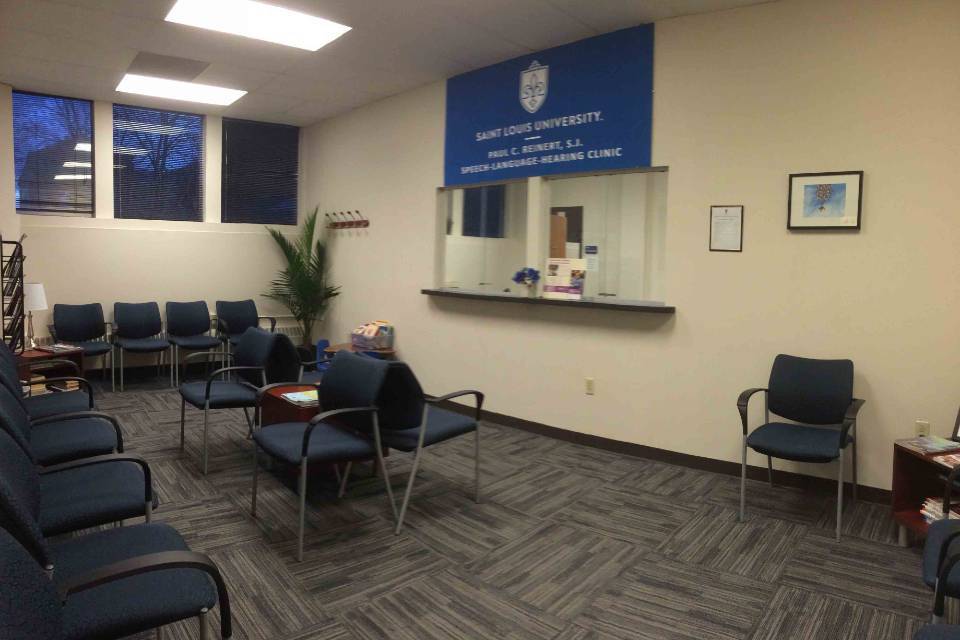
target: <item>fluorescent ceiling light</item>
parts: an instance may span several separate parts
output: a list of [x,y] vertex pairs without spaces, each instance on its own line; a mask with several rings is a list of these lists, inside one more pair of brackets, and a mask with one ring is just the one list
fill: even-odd
[[92,149],[91,143],[77,143],[74,150],[81,151],[90,152]]
[[251,0],[178,0],[166,17],[166,21],[257,39],[312,51],[316,51],[349,31],[351,27],[296,11]]
[[231,104],[247,93],[246,91],[201,84],[127,73],[115,89],[119,92],[131,93],[178,100],[225,106]]
[[89,168],[93,165],[89,162],[68,161],[63,163],[63,167],[70,168],[75,168],[73,167],[82,168]]
[[118,120],[114,122],[114,129],[125,130],[164,135],[176,135],[184,133],[186,128],[168,125],[162,125],[143,122]]
[[87,174],[62,174],[56,175],[54,177],[55,180],[87,180],[91,179],[91,175]]

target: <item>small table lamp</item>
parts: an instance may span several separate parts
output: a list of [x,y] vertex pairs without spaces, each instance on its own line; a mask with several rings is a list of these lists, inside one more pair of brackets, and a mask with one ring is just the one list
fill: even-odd
[[43,311],[48,309],[44,286],[39,283],[24,283],[24,307],[27,313],[28,323],[27,329],[28,333],[27,347],[32,350],[37,346],[34,334],[32,311]]

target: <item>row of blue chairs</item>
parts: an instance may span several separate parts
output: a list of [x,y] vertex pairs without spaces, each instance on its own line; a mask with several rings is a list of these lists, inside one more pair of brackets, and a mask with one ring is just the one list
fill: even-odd
[[[15,358],[6,346],[0,346],[0,582],[0,637],[6,640],[47,639],[102,640],[122,637],[194,617],[200,623],[200,639],[208,636],[207,614],[219,604],[221,638],[232,637],[229,592],[218,568],[208,556],[192,552],[180,534],[172,527],[151,520],[158,503],[149,466],[142,457],[124,452],[123,434],[116,418],[91,410],[94,405],[93,390],[87,382],[81,390],[25,398],[19,385]],[[103,526],[143,517],[141,524],[109,528]]]
[[118,302],[114,304],[112,323],[106,323],[101,303],[75,305],[67,304],[55,304],[50,332],[55,341],[71,344],[83,349],[85,358],[102,357],[102,368],[105,373],[109,356],[112,384],[115,389],[115,356],[119,355],[120,389],[124,389],[124,353],[156,354],[158,367],[162,367],[165,356],[169,356],[171,387],[178,382],[180,371],[180,352],[210,351],[216,349],[227,354],[247,329],[268,320],[271,332],[276,330],[276,317],[259,315],[255,302],[249,299],[240,301],[219,301],[215,302],[216,324],[212,323],[206,301],[180,302],[167,302],[165,306],[166,328],[157,302],[133,303]]

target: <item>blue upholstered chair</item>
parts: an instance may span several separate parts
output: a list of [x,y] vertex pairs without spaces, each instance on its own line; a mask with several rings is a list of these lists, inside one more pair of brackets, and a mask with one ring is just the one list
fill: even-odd
[[20,483],[23,491],[37,495],[38,510],[35,517],[44,536],[52,536],[133,518],[144,517],[149,522],[156,503],[151,481],[150,468],[142,457],[129,454],[112,454],[83,459],[48,467],[38,470],[28,453],[5,431],[0,430],[0,484]]
[[37,465],[46,466],[83,458],[123,451],[123,441],[120,425],[114,417],[98,412],[80,412],[48,417],[31,421],[25,410],[15,397],[4,388],[0,388],[0,428],[18,442],[23,450],[29,452]]
[[932,621],[936,623],[943,622],[946,597],[960,598],[960,557],[960,520],[946,519],[931,523],[924,544],[922,574],[924,583],[934,591]]
[[179,376],[180,350],[189,351],[208,351],[221,347],[221,342],[217,337],[210,335],[211,323],[208,307],[204,300],[194,302],[167,302],[165,310],[166,314],[167,338],[172,347],[171,385],[179,385]]
[[[378,400],[380,437],[384,446],[404,452],[416,452],[400,510],[397,516],[395,532],[400,533],[424,447],[425,448],[452,438],[471,433],[475,434],[475,476],[474,497],[476,502],[480,502],[480,420],[484,394],[474,390],[461,390],[439,397],[426,396],[411,369],[405,363],[398,361],[385,362],[388,369]],[[473,396],[475,400],[475,410],[472,417],[441,408],[438,404],[463,396]]]
[[249,328],[240,339],[234,352],[229,354],[195,353],[187,357],[185,361],[207,357],[224,357],[233,362],[233,366],[223,367],[214,371],[201,382],[187,382],[180,385],[179,390],[182,397],[180,447],[185,448],[185,404],[203,410],[202,469],[205,475],[208,469],[208,419],[210,409],[242,408],[247,420],[249,432],[253,433],[256,415],[252,421],[248,409],[257,407],[257,390],[271,382],[288,381],[284,376],[289,374],[276,364],[274,353],[278,334],[270,333],[257,328]]
[[248,328],[255,327],[259,328],[261,320],[269,320],[271,333],[275,331],[276,325],[276,318],[269,316],[259,316],[254,300],[250,299],[239,301],[216,301],[215,306],[218,336],[223,342],[226,350],[236,347],[240,338]]
[[[6,344],[0,340],[0,384],[10,392],[20,403],[32,419],[39,419],[51,416],[82,411],[92,410],[94,406],[94,395],[92,386],[86,379],[76,376],[45,378],[47,383],[74,381],[78,383],[82,388],[78,390],[48,393],[24,397],[15,357]],[[54,363],[73,367],[76,373],[80,373],[73,361],[57,359],[43,361],[47,364]]]
[[50,328],[53,340],[80,347],[84,353],[84,359],[102,357],[102,372],[105,380],[108,355],[110,359],[111,376],[113,372],[113,355],[112,346],[108,341],[105,321],[102,307],[100,303],[80,304],[82,305],[55,304],[53,310],[53,323]]
[[170,350],[170,344],[159,335],[164,331],[157,302],[135,303],[118,303],[114,304],[113,330],[112,335],[115,348],[119,352],[120,390],[124,391],[124,352],[145,354],[157,353],[158,373],[163,361],[163,356]]
[[182,537],[170,526],[156,523],[114,528],[54,542],[47,539],[35,514],[41,510],[38,493],[22,483],[8,483],[0,476],[0,568],[0,638],[7,640],[107,640],[126,636],[190,618],[199,619],[201,639],[207,638],[207,613],[219,603],[222,638],[231,638],[232,628],[228,593],[218,568],[207,556],[191,552]]
[[[376,427],[377,409],[374,405],[387,371],[387,363],[341,351],[333,360],[318,391],[321,412],[308,422],[265,424],[255,431],[253,438],[253,462],[254,466],[251,511],[256,518],[257,499],[258,451],[261,449],[270,456],[292,466],[299,466],[299,493],[298,560],[302,560],[307,473],[309,464],[353,461],[377,458],[384,477],[390,503],[395,512],[392,490],[386,476],[381,447],[378,441],[379,431]],[[350,465],[343,475],[339,493],[342,497]],[[270,387],[266,387],[257,395],[259,401]],[[374,435],[374,441],[359,430]]]
[[[768,388],[750,388],[740,394],[737,404],[741,418],[743,438],[740,507],[739,519],[744,520],[748,447],[768,457],[768,481],[773,487],[772,458],[814,463],[838,461],[836,539],[840,540],[843,497],[843,455],[847,445],[852,445],[853,499],[856,500],[857,480],[856,449],[856,425],[858,412],[865,401],[853,397],[853,363],[849,360],[818,360],[780,354],[776,357],[771,371]],[[764,392],[766,397],[764,423],[752,431],[748,431],[748,401],[757,392]],[[770,412],[793,422],[770,421]]]
[[923,627],[913,636],[913,640],[960,640],[960,625],[930,624]]

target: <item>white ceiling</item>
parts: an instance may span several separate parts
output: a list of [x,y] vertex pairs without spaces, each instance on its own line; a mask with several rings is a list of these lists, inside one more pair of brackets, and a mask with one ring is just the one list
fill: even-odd
[[[399,92],[523,54],[621,28],[670,17],[756,4],[770,0],[269,0],[277,4],[349,25],[354,29],[316,53],[163,21],[175,0],[0,0],[0,81],[19,89],[148,106],[163,106],[211,114],[306,125]],[[249,93],[227,109],[120,94],[113,90],[139,51],[200,60],[211,63],[195,81],[245,90]]]

